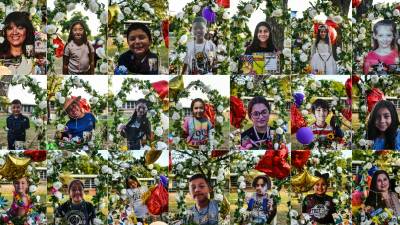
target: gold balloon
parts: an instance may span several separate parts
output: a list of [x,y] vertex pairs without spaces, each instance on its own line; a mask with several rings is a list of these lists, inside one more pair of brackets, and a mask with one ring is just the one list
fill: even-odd
[[291,181],[292,191],[297,192],[306,192],[310,190],[320,178],[313,176],[306,170],[292,177]]
[[152,193],[156,186],[157,185],[154,185],[151,187],[142,195],[141,200],[143,204],[147,204],[146,203],[150,197]]
[[163,112],[168,112],[169,108],[169,100],[168,99],[164,99],[163,101],[163,105],[162,108]]
[[118,17],[118,13],[121,13],[120,9],[118,4],[114,4],[108,7],[108,24],[112,24],[116,19]]
[[223,201],[221,203],[221,207],[220,211],[222,218],[226,218],[230,213],[230,205],[229,201],[225,195],[223,197]]
[[63,185],[67,185],[68,186],[73,179],[74,181],[74,178],[73,178],[71,173],[67,172],[65,172],[59,175],[60,180]]
[[170,80],[169,85],[169,99],[175,99],[179,92],[183,90],[184,89],[183,76],[181,75],[179,75]]
[[1,177],[11,181],[12,180],[16,180],[21,178],[25,176],[26,172],[26,170],[29,164],[31,159],[29,158],[18,158],[11,155],[7,155],[6,157],[6,161],[2,168],[0,168],[0,173]]
[[148,165],[153,163],[161,156],[162,152],[163,151],[152,149],[151,150],[146,152],[145,155],[145,165]]

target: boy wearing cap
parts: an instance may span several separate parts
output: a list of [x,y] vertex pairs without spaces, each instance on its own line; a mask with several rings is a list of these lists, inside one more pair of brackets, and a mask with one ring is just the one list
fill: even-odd
[[213,74],[215,53],[216,55],[216,45],[211,41],[205,39],[207,31],[207,24],[206,20],[202,17],[196,17],[193,22],[192,27],[192,35],[194,36],[194,40],[188,42],[187,45],[186,55],[184,59],[184,63],[182,73],[189,75],[194,75]]
[[26,139],[26,131],[30,126],[28,117],[25,116],[21,114],[22,104],[20,100],[16,99],[11,102],[11,108],[12,114],[6,118],[6,125],[8,130],[7,135],[8,146],[8,150],[15,150],[15,142],[18,141],[25,141]]
[[277,209],[274,203],[272,198],[268,198],[267,190],[271,188],[271,183],[270,178],[264,175],[260,175],[255,178],[252,183],[253,188],[257,191],[251,196],[248,202],[248,209],[247,209],[250,213],[250,220],[252,224],[260,225],[270,223],[275,216]]
[[194,174],[189,180],[189,191],[192,197],[196,202],[195,206],[190,209],[191,213],[187,218],[186,224],[194,223],[200,225],[217,225],[218,223],[219,215],[218,202],[214,200],[209,200],[209,195],[212,189],[207,178],[202,174]]
[[94,206],[90,203],[85,201],[83,197],[84,190],[84,186],[81,180],[72,180],[68,187],[68,192],[70,199],[57,208],[55,212],[56,224],[60,224],[73,225],[77,224],[82,225],[93,225],[95,217],[96,217],[95,210]]
[[95,127],[96,120],[92,113],[86,112],[82,109],[80,101],[82,97],[78,96],[79,97],[72,97],[66,100],[64,106],[64,110],[70,118],[66,125],[67,129],[64,133],[67,137],[71,139],[78,136],[81,140],[84,139],[84,132],[91,132]]

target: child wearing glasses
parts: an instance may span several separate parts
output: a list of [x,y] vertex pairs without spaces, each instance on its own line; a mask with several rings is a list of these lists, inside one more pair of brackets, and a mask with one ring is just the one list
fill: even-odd
[[122,127],[121,131],[121,135],[127,139],[128,147],[129,150],[141,150],[142,143],[146,143],[147,141],[151,139],[151,125],[149,120],[147,117],[147,110],[148,112],[147,101],[144,99],[139,99],[136,106],[135,110],[132,116],[126,125]]
[[253,126],[245,131],[241,135],[241,147],[248,150],[250,149],[254,150],[259,149],[265,149],[265,146],[271,144],[272,140],[272,136],[270,128],[268,124],[270,113],[270,106],[268,102],[264,97],[260,96],[256,96],[249,101],[248,108],[248,116],[252,122]]

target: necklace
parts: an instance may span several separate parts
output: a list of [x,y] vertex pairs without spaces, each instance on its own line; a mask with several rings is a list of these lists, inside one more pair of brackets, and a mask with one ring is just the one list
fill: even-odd
[[[253,144],[254,144],[258,147],[260,147],[259,142],[260,144],[264,141],[264,137],[265,137],[268,132],[269,134],[269,128],[268,126],[266,131],[261,138],[259,136],[256,128],[255,127],[254,125],[253,128],[253,129],[257,139],[255,143],[254,141]],[[269,136],[268,134],[267,137]]]
[[326,60],[322,57],[319,51],[318,46],[317,47],[317,52],[321,60],[323,61],[324,65],[324,69],[323,74],[326,74],[327,68],[327,62],[330,58],[332,54],[331,54],[329,50],[328,53],[329,51],[329,55]]

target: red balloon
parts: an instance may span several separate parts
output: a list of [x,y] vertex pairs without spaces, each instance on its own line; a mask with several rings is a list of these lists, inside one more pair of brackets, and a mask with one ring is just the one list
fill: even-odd
[[352,78],[348,78],[345,83],[345,88],[347,96],[350,98],[352,97],[352,82],[353,84]]
[[311,154],[311,151],[309,150],[292,150],[291,153],[291,164],[295,167],[299,169],[303,168],[303,167],[307,162]]
[[150,197],[149,198],[146,203],[149,212],[154,215],[159,215],[164,212],[168,212],[168,192],[165,188],[160,182],[151,193]]
[[167,19],[162,21],[162,28],[163,36],[166,48],[169,48],[169,20]]
[[57,58],[59,58],[63,56],[64,52],[64,48],[65,46],[62,40],[62,39],[57,36],[54,40],[53,38],[53,45],[56,44],[59,46],[55,49],[55,54]]
[[221,7],[225,8],[229,8],[230,6],[230,0],[216,0],[216,3]]
[[40,162],[46,160],[46,156],[47,152],[46,150],[25,150],[24,153],[25,156],[30,157],[32,161],[36,162]]
[[162,81],[159,81],[152,83],[152,86],[158,94],[159,96],[162,100],[167,96],[168,96],[168,91],[169,87],[168,85],[168,81],[164,80],[160,80]]
[[352,0],[352,7],[354,8],[358,8],[361,4],[362,0]]
[[299,110],[293,103],[291,106],[291,133],[293,134],[297,132],[297,130],[303,127],[306,127],[307,125],[307,124]]
[[216,118],[216,115],[213,105],[209,104],[210,103],[206,103],[205,106],[205,116],[209,119],[213,126],[214,126]]
[[244,104],[241,99],[235,96],[230,96],[230,124],[236,128],[240,128],[242,121],[245,119],[246,115],[246,110],[244,106]]
[[343,108],[341,112],[344,117],[349,121],[351,122],[352,120],[352,112],[350,108]]
[[377,88],[373,88],[372,91],[371,89],[367,95],[367,100],[368,112],[371,112],[376,103],[384,98],[384,94],[381,90]]
[[280,149],[278,150],[267,150],[264,155],[260,160],[255,167],[256,170],[263,172],[272,178],[283,179],[290,175],[290,165],[286,162],[288,155],[288,150],[285,144],[281,144]]
[[360,76],[356,75],[353,75],[351,76],[353,85],[357,84],[360,80],[361,79]]

